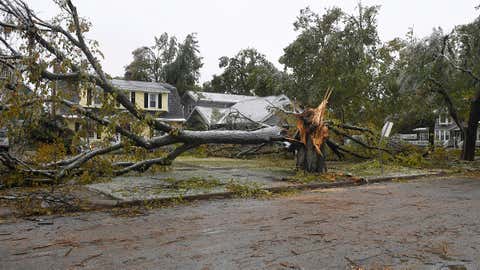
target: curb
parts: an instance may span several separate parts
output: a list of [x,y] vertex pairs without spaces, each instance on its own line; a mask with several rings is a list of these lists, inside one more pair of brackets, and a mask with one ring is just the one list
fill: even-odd
[[[440,176],[448,175],[446,172],[439,172],[437,173],[430,173],[411,175],[390,176],[370,178],[362,178],[358,181],[354,181],[350,180],[327,183],[299,184],[287,186],[264,188],[263,190],[275,193],[290,191],[295,191],[319,189],[326,189],[342,187],[352,187],[385,182],[390,182],[394,180],[409,180],[427,177]],[[117,199],[99,200],[88,200],[93,210],[107,209],[116,207],[139,206],[151,203],[167,203],[179,199],[178,197],[174,197],[170,198],[161,198],[142,200],[122,201]],[[235,197],[235,192],[225,191],[227,192],[222,192],[193,195],[188,195],[180,198],[184,201],[190,202],[194,201],[214,199],[226,199]],[[108,195],[97,191],[93,191],[104,195]]]
[[411,175],[395,176],[391,176],[370,178],[361,178],[357,181],[341,181],[329,183],[324,183],[302,184],[282,187],[278,187],[266,188],[265,190],[273,192],[273,193],[278,192],[293,190],[303,190],[322,189],[326,189],[342,187],[351,187],[384,182],[389,182],[395,180],[408,180],[426,177],[435,176],[441,176],[447,174],[443,172],[437,173],[430,173]]

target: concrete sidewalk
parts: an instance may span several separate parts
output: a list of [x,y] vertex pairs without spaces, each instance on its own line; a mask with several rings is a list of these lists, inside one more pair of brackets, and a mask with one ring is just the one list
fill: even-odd
[[109,197],[113,200],[106,204],[134,204],[152,201],[159,201],[180,198],[186,200],[206,199],[216,197],[233,197],[236,193],[231,190],[232,185],[242,186],[253,189],[261,189],[272,192],[278,192],[295,189],[300,190],[318,188],[325,188],[360,185],[369,183],[387,181],[395,179],[408,179],[428,176],[439,175],[439,171],[427,171],[413,170],[409,173],[401,172],[391,172],[381,176],[356,177],[350,176],[341,176],[333,180],[311,180],[304,184],[294,180],[295,174],[294,170],[275,167],[271,168],[264,167],[260,168],[239,164],[233,168],[230,163],[226,165],[218,164],[198,164],[194,165],[181,163],[175,165],[171,170],[151,175],[116,177],[111,182],[94,184],[86,186],[89,190]]

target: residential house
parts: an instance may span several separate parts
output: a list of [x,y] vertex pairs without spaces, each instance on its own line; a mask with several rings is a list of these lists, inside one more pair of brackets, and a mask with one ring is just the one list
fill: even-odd
[[274,107],[283,108],[290,106],[291,102],[285,95],[264,97],[248,96],[234,95],[203,92],[190,92],[184,94],[183,101],[185,112],[189,112],[186,122],[186,126],[193,129],[203,130],[215,128],[242,129],[256,126],[260,123],[270,125],[278,125],[281,120],[275,112]]
[[282,120],[277,113],[277,108],[288,110],[292,103],[288,97],[284,95],[277,96],[255,97],[257,98],[241,101],[224,111],[224,116],[218,121],[216,125],[225,127],[231,129],[243,129],[258,126],[258,123],[272,126],[275,125],[281,125]]
[[[435,144],[447,147],[461,148],[463,146],[463,142],[464,138],[460,129],[446,111],[440,111],[435,122],[434,135]],[[480,126],[477,132],[477,136],[476,145],[480,147]]]
[[412,133],[404,134],[398,134],[398,138],[403,141],[414,145],[421,146],[426,146],[430,145],[429,136],[430,138],[430,129],[427,127],[420,127],[412,130]]
[[188,116],[185,125],[190,128],[196,130],[207,130],[215,127],[218,122],[224,115],[228,108],[207,107],[205,106],[196,106],[191,112]]
[[217,108],[221,109],[228,108],[232,106],[241,101],[251,99],[256,97],[252,96],[238,95],[218,93],[207,92],[191,91],[187,91],[182,97],[182,103],[184,107],[184,115],[188,118],[191,113],[193,112],[196,107],[213,108]]
[[[130,100],[138,108],[153,115],[157,119],[165,122],[169,122],[174,125],[180,125],[185,121],[181,104],[181,100],[175,87],[168,84],[152,82],[132,81],[113,79],[111,81],[112,85],[124,92]],[[102,107],[102,92],[99,88],[96,94],[89,90],[82,90],[78,98],[72,100],[87,108],[95,109]],[[79,115],[65,115],[65,118],[69,119],[68,124],[71,129],[78,131],[81,127],[81,121],[78,121]],[[92,122],[91,126],[87,127],[88,131],[88,140],[93,141],[101,139],[101,134]],[[151,136],[153,133],[148,130],[143,132],[144,137]],[[123,106],[117,105],[119,110],[123,110]]]

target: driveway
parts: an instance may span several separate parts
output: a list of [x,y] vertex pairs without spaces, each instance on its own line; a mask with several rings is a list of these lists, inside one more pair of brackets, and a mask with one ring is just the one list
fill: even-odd
[[351,188],[316,190],[268,200],[245,199],[206,201],[186,205],[135,212],[138,215],[124,217],[108,212],[93,212],[56,218],[46,217],[42,220],[26,220],[0,225],[0,269],[349,269],[361,267],[372,269],[480,269],[480,179],[454,178],[432,178],[400,183],[384,183]]

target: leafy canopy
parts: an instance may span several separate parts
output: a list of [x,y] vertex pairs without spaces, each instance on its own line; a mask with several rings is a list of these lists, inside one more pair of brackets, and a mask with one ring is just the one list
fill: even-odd
[[169,37],[168,33],[164,33],[159,37],[155,37],[155,44],[150,47],[145,46],[135,49],[132,53],[133,57],[133,61],[125,67],[125,79],[130,80],[161,82],[169,83],[175,86],[181,93],[188,89],[195,88],[200,76],[200,68],[203,66],[202,59],[199,55],[199,48],[198,41],[194,33],[188,35],[182,43],[178,42],[175,36]]
[[376,18],[379,8],[378,6],[365,7],[360,4],[358,8],[358,14],[352,15],[346,13],[339,8],[328,9],[325,14],[321,15],[315,13],[308,8],[302,10],[294,25],[295,29],[300,35],[288,46],[284,50],[284,54],[280,60],[291,74],[295,85],[291,90],[289,94],[307,106],[314,107],[319,104],[324,95],[324,91],[330,88],[334,90],[330,106],[338,117],[344,120],[352,120],[357,118],[359,112],[363,110],[366,104],[374,99],[373,94],[376,90],[373,84],[377,68],[377,49],[380,45],[377,30]]
[[210,91],[246,95],[252,95],[265,96],[277,94],[283,92],[283,81],[286,75],[279,71],[271,62],[267,60],[266,56],[253,48],[242,49],[233,57],[222,56],[219,60],[219,66],[224,71],[219,75],[214,75],[212,80],[204,85],[204,89]]

